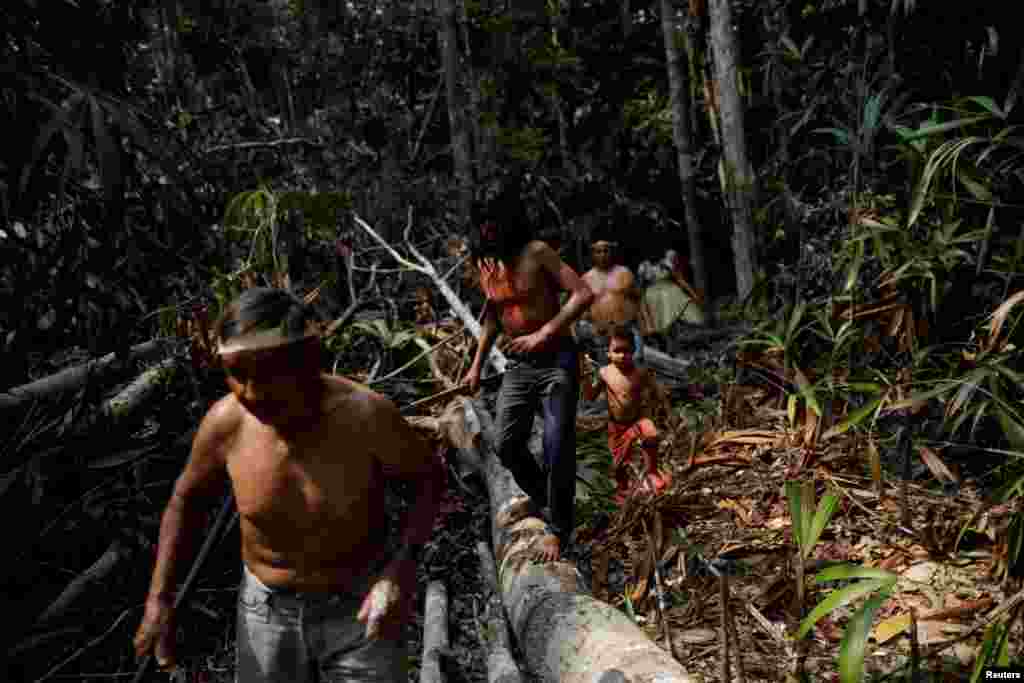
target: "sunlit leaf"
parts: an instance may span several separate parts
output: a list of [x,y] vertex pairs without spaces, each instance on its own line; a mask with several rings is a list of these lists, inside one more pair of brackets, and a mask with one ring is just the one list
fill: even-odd
[[844,433],[853,427],[859,424],[866,418],[876,412],[883,398],[879,397],[868,402],[848,415],[847,418],[838,423],[828,430],[822,436],[822,440]]
[[831,519],[840,499],[837,495],[829,493],[824,495],[820,501],[809,529],[808,528],[806,542],[804,545],[804,551],[805,557],[809,557],[811,550],[818,541],[822,532]]
[[833,591],[817,605],[813,609],[801,623],[796,635],[798,639],[804,637],[820,619],[837,609],[843,607],[860,598],[883,588],[888,582],[880,580],[863,580]]
[[888,596],[884,595],[871,597],[862,608],[854,614],[847,626],[843,639],[840,644],[839,665],[840,683],[860,683],[863,677],[864,663],[868,638],[875,613]]

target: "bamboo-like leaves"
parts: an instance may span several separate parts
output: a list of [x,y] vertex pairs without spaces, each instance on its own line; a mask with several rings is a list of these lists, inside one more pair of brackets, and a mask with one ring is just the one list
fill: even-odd
[[830,493],[824,495],[815,510],[813,482],[787,481],[785,485],[785,492],[789,503],[793,526],[793,535],[804,558],[809,557],[821,534],[831,519],[839,500],[837,495]]

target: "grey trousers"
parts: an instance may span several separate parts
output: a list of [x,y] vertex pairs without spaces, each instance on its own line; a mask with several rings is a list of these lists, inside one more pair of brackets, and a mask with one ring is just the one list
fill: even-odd
[[236,666],[235,683],[327,683],[356,682],[403,683],[407,680],[405,643],[400,640],[366,640],[365,625],[355,619],[361,604],[380,566],[346,593],[303,593],[273,589],[265,585],[246,567],[239,592],[237,617]]

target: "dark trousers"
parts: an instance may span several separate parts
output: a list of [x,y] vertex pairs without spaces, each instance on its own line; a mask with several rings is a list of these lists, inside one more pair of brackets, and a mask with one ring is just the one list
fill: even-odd
[[[497,454],[502,463],[513,475],[517,483],[538,507],[550,507],[550,526],[563,544],[567,543],[574,527],[574,509],[576,462],[575,421],[579,390],[578,367],[578,351],[572,339],[566,337],[557,351],[509,356],[509,366],[503,379],[497,404]],[[543,449],[546,473],[538,464],[527,448],[535,413],[542,409],[544,422]]]

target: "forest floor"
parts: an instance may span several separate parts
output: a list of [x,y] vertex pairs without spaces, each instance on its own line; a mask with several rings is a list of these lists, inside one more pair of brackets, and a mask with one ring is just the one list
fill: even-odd
[[[662,466],[674,474],[672,486],[656,499],[641,499],[620,510],[583,485],[572,558],[596,595],[630,613],[652,638],[666,648],[665,623],[677,658],[691,674],[707,682],[723,680],[721,574],[727,576],[727,615],[735,625],[734,642],[728,647],[729,680],[739,680],[740,663],[747,681],[783,681],[795,658],[794,643],[783,634],[794,625],[794,547],[783,482],[795,476],[815,481],[818,496],[830,491],[841,498],[834,516],[808,560],[805,614],[837,586],[815,586],[810,579],[824,563],[839,561],[886,569],[901,578],[876,613],[866,663],[867,681],[909,680],[911,645],[908,635],[911,609],[916,613],[921,669],[938,673],[932,680],[967,681],[990,620],[1009,614],[1013,624],[1010,652],[1017,652],[1023,640],[1017,619],[1022,595],[1013,583],[999,580],[1005,571],[1005,529],[1010,510],[983,505],[983,494],[969,477],[954,490],[920,478],[903,486],[894,476],[877,483],[870,477],[863,443],[845,435],[808,450],[804,430],[792,428],[784,412],[758,388],[741,390],[705,384],[698,399],[685,387],[672,387],[681,414],[689,402],[718,417],[701,423],[695,445],[678,430],[666,429]],[[3,681],[131,681],[136,667],[129,644],[139,618],[152,558],[136,555],[131,570],[90,590],[60,624],[7,648],[8,674]],[[435,531],[419,573],[421,588],[431,579],[445,580],[449,593],[450,649],[448,683],[475,683],[486,680],[481,634],[485,598],[475,544],[489,535],[487,499],[471,485],[456,485],[454,469]],[[236,526],[219,542],[179,620],[181,665],[169,678],[178,683],[226,683],[233,679],[235,601],[241,566]],[[135,482],[147,481],[142,502],[135,493],[121,512],[126,527],[140,519],[155,525],[185,452],[164,452],[111,488],[106,500],[92,505],[86,496],[61,511],[64,521],[47,526],[51,545],[60,530],[79,537],[92,528],[99,538],[109,538],[109,514]],[[40,605],[38,595],[73,577],[66,550],[38,546],[10,570],[9,597],[23,593],[23,605]],[[838,681],[838,648],[853,608],[844,606],[823,617],[805,639],[806,670],[813,681]],[[605,431],[599,410],[590,405],[578,420],[580,444],[587,444],[589,467],[599,475]],[[410,681],[418,680],[423,621],[421,596],[407,629]],[[694,368],[707,376],[723,364],[722,346],[689,352]],[[181,434],[163,435],[164,442],[186,443],[188,419],[178,418]],[[179,392],[201,405],[196,387],[183,382]],[[665,602],[665,621],[659,619],[656,597],[660,586]],[[687,469],[690,452],[712,461]],[[649,550],[652,540],[660,557],[655,574]],[[142,680],[165,681],[168,675],[152,672]],[[94,530],[87,517],[90,511],[101,522]],[[180,413],[181,395],[167,404]]]

